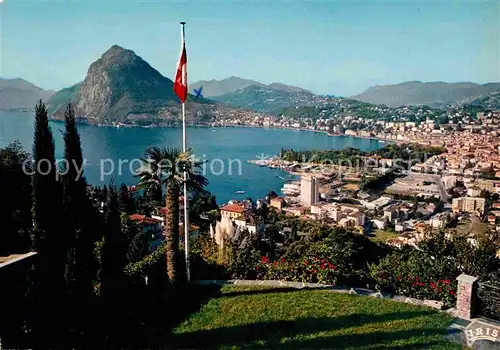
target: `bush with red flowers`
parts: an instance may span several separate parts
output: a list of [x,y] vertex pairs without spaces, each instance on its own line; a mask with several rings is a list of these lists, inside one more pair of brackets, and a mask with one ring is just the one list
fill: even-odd
[[446,307],[450,307],[454,305],[456,301],[456,294],[457,284],[456,277],[459,273],[458,268],[445,260],[438,261],[427,256],[421,251],[410,251],[408,257],[400,252],[396,252],[381,260],[379,264],[374,264],[370,266],[370,272],[376,284],[373,288],[399,295],[423,299],[442,301]]
[[454,237],[450,239],[442,232],[432,235],[418,244],[418,248],[410,247],[395,250],[389,255],[381,259],[379,263],[370,265],[370,274],[374,282],[373,288],[401,295],[423,299],[429,299],[442,301],[446,307],[454,306],[456,302],[457,283],[456,278],[462,273],[483,278],[491,271],[497,271],[500,267],[500,260],[494,256],[498,247],[493,240],[479,240],[477,245],[473,246],[463,237]]
[[337,266],[333,264],[333,259],[328,259],[316,257],[307,257],[297,262],[286,260],[283,257],[275,261],[271,261],[266,257],[262,257],[261,262],[257,267],[257,275],[259,279],[278,280],[283,280],[315,283],[336,284],[340,273],[337,270]]

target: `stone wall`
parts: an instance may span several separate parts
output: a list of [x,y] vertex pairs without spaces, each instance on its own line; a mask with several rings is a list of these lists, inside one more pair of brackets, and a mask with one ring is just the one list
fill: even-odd
[[296,282],[272,280],[200,280],[195,283],[206,285],[211,284],[224,285],[222,284],[243,285],[258,285],[274,287],[285,287],[301,289],[304,288],[310,288],[328,290],[333,292],[353,294],[388,299],[400,302],[403,302],[415,305],[426,306],[441,310],[443,307],[443,303],[439,301],[418,299],[384,293],[362,288],[350,288],[339,286],[315,283]]

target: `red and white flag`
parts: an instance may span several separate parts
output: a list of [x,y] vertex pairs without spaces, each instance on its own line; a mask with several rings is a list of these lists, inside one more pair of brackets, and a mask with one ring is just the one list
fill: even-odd
[[173,89],[175,93],[180,99],[181,103],[185,102],[188,94],[187,77],[187,56],[186,51],[185,44],[183,41],[182,50],[181,57],[180,57],[175,78]]

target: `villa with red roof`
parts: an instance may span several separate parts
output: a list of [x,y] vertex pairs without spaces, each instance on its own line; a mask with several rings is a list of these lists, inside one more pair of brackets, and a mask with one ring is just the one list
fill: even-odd
[[245,211],[244,206],[240,204],[229,204],[224,206],[220,209],[221,213],[221,216],[224,217],[232,219],[239,217],[243,215]]

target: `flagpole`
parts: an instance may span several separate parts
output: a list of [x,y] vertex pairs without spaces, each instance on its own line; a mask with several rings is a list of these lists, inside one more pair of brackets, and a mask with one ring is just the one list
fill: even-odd
[[[185,254],[186,274],[188,283],[190,280],[190,265],[189,238],[189,232],[190,230],[188,208],[188,202],[187,183],[186,185],[187,178],[187,174],[184,170],[184,222]],[[187,152],[186,124],[185,107],[185,102],[183,102],[182,105],[183,134],[183,152]],[[182,44],[185,48],[185,27],[186,22],[180,22],[181,26],[181,32]],[[187,80],[186,85],[187,87]]]

